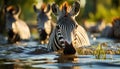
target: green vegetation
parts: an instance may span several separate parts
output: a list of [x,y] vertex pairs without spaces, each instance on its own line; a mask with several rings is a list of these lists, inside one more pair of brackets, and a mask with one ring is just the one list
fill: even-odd
[[[120,13],[119,15],[120,9],[120,0],[80,0],[81,2],[80,1],[81,7],[80,14],[78,15],[76,19],[79,23],[85,20],[92,21],[97,21],[99,19],[103,19],[108,23],[110,23],[111,22],[113,18],[118,17],[120,17]],[[33,5],[38,5],[39,8],[41,6],[37,4],[42,4],[44,2],[48,4],[48,3],[53,4],[51,3],[55,2],[59,5],[65,1],[63,0],[0,0],[0,14],[1,12],[0,21],[0,33],[2,33],[5,31],[1,30],[5,28],[5,22],[4,15],[5,15],[3,11],[4,10],[4,6],[7,5],[20,5],[22,11],[20,17],[22,19],[26,21],[28,23],[26,24],[32,25],[36,25],[36,14],[33,9]],[[74,0],[65,0],[70,4],[72,4]],[[53,17],[54,22],[56,20],[54,16],[52,15]],[[83,5],[84,3],[84,7]]]
[[98,4],[97,8],[97,12],[95,14],[93,13],[89,13],[89,20],[95,21],[101,18],[107,21],[107,22],[111,22],[113,18],[118,17],[120,17],[119,11],[120,13],[120,7],[118,8],[109,8],[111,9],[107,8],[101,4]]
[[98,59],[105,59],[106,58],[106,54],[104,48],[103,50],[102,45],[99,44],[96,49],[95,48],[94,54],[97,60]]
[[[120,3],[119,5],[120,1],[118,0],[117,1],[117,2],[115,1],[114,3],[114,0],[85,0],[84,3],[85,3],[85,7],[81,7],[81,12],[77,19],[77,20],[81,21],[79,20],[86,19],[91,21],[95,21],[101,18],[102,18],[109,22],[113,19],[112,18],[116,17],[120,17],[120,13],[119,15],[120,9]],[[5,4],[8,5],[12,5],[10,4],[15,5],[20,5],[22,9],[22,13],[21,18],[27,21],[31,20],[35,20],[36,15],[33,10],[33,5],[35,4],[39,4],[37,3],[43,2],[53,4],[51,3],[55,2],[60,5],[60,4],[64,2],[64,0],[42,0],[44,1],[40,0],[1,0],[0,3],[1,4],[0,7]],[[72,4],[74,0],[65,0],[68,1],[69,4]],[[83,1],[81,0],[82,4],[81,2],[81,6],[83,3]],[[1,8],[0,10],[2,10]]]
[[76,49],[78,54],[81,55],[91,55],[95,56],[96,59],[113,59],[110,57],[105,56],[108,54],[110,55],[114,55],[115,54],[120,55],[120,48],[116,48],[116,50],[112,49],[107,45],[106,44],[108,43],[101,43],[97,45],[93,45],[88,47],[81,47]]

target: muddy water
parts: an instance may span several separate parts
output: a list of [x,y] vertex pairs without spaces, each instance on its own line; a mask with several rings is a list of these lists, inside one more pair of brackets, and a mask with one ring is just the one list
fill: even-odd
[[90,45],[92,46],[87,48],[94,48],[91,50],[95,50],[96,46],[98,46],[98,44],[103,44],[105,50],[111,50],[111,52],[105,54],[105,58],[96,58],[96,56],[92,54],[81,54],[79,53],[75,55],[62,55],[52,52],[54,53],[49,53],[47,50],[46,45],[41,45],[36,42],[37,41],[21,42],[17,44],[8,44],[0,45],[0,69],[103,69],[120,69],[120,55],[117,53],[112,52],[115,51],[119,52],[120,45],[119,41],[113,40],[114,39],[98,38],[91,38],[90,41],[92,45]]

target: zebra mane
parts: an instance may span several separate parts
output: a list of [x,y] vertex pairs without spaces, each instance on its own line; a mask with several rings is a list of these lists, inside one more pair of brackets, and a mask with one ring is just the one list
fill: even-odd
[[60,5],[60,10],[63,11],[64,10],[67,14],[69,11],[70,6],[67,1],[64,1],[66,2],[62,2],[64,3]]
[[41,9],[43,12],[46,7],[46,4],[44,3],[42,4],[40,9]]

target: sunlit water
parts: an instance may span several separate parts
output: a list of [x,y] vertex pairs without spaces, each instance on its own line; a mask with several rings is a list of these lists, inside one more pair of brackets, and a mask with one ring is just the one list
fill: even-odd
[[[51,53],[47,51],[46,45],[41,45],[39,44],[35,41],[30,41],[28,42],[23,42],[16,44],[8,44],[0,45],[0,69],[103,69],[120,69],[120,55],[116,54],[108,54],[106,55],[106,59],[96,59],[96,57],[95,56],[91,54],[87,55],[78,55],[80,54],[72,55],[62,55],[55,53]],[[107,43],[109,49],[118,50],[116,49],[120,48],[120,43],[115,41],[111,39],[100,38],[94,39],[91,38],[90,41],[93,46],[95,46],[99,44],[100,43]]]

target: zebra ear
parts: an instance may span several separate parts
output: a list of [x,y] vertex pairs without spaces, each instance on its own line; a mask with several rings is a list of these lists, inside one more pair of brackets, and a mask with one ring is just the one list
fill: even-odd
[[21,12],[21,8],[20,5],[17,5],[16,8],[16,15],[18,15],[19,16]]
[[53,14],[57,16],[58,15],[60,11],[58,5],[54,3],[52,6],[52,12],[55,13]]
[[36,5],[33,5],[33,8],[36,13],[40,12],[39,11],[39,9],[37,9]]
[[75,1],[72,7],[72,11],[71,9],[70,13],[72,16],[77,16],[79,14],[80,10],[80,6],[79,2],[76,1],[76,3]]
[[5,6],[5,13],[9,13],[13,15],[16,15],[19,11],[19,9],[13,5],[8,5],[10,6]]
[[51,9],[51,7],[49,3],[46,8],[47,8],[46,13],[49,13]]

